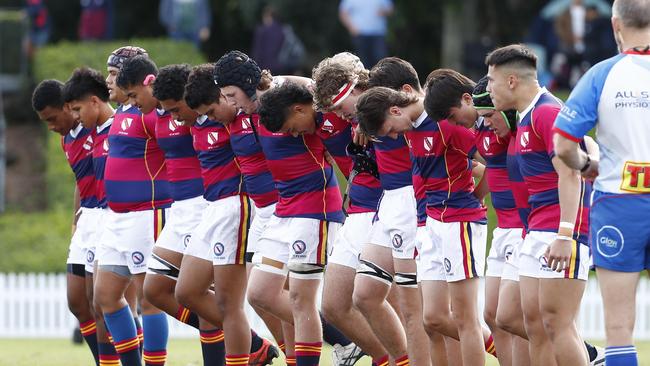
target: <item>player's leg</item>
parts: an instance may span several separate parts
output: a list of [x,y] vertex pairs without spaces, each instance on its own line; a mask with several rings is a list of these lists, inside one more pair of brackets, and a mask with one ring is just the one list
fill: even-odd
[[498,326],[512,334],[524,339],[528,337],[525,330],[522,309],[519,282],[510,280],[502,279],[499,289],[499,304],[497,311],[496,321]]
[[321,307],[324,318],[335,326],[356,344],[366,353],[374,359],[379,359],[387,353],[377,338],[374,334],[367,321],[359,311],[353,307],[352,298],[354,287],[354,280],[356,273],[356,269],[342,265],[330,262],[327,267],[325,276]]
[[198,320],[198,316],[179,304],[174,295],[179,269],[183,258],[183,254],[179,252],[170,250],[157,245],[153,250],[153,254],[149,261],[149,269],[145,277],[144,284],[144,295],[147,300],[155,306],[176,319],[193,327],[198,329],[199,325]]
[[446,273],[453,319],[457,327],[460,340],[463,363],[469,365],[485,365],[485,358],[486,342],[484,342],[483,330],[477,316],[478,312],[478,277],[483,275],[485,261],[486,225],[464,222],[456,222],[454,223],[437,223],[438,234],[442,240],[442,251]]
[[144,339],[144,357],[145,365],[162,365],[166,362],[168,334],[168,326],[167,315],[160,309],[151,303],[148,299],[144,297],[144,287],[145,273],[140,273],[133,276],[133,282],[136,286],[137,294],[140,301],[140,309],[142,313],[142,324]]
[[606,365],[637,365],[638,361],[633,336],[636,311],[636,292],[640,276],[639,272],[619,272],[597,267],[596,270],[604,308],[606,339],[607,339],[606,360]]
[[[261,318],[269,330],[271,334],[278,344],[283,344],[285,339],[282,329],[282,321],[274,315],[259,308],[253,308],[258,316]],[[255,266],[251,261],[247,261],[247,276],[250,280],[250,275],[252,271]]]
[[429,343],[429,338],[424,328],[423,315],[422,294],[417,282],[416,274],[417,270],[415,259],[400,259],[394,258],[395,278],[398,294],[399,306],[404,319],[404,328],[407,341],[407,350],[409,357],[409,364],[418,365],[428,365],[431,358],[428,345]]
[[[529,343],[529,349],[531,360],[531,365],[555,365],[556,362],[553,356],[552,344],[545,331],[542,320],[539,302],[539,279],[533,277],[529,277],[522,274],[520,278],[521,303],[524,317],[524,324]],[[526,262],[522,256],[521,266],[525,266]]]
[[555,356],[558,365],[588,365],[588,359],[584,344],[578,333],[575,322],[586,283],[583,279],[540,279],[540,308],[543,320],[544,328],[552,343]]
[[491,332],[499,359],[500,365],[512,365],[512,334],[507,332],[498,326],[496,320],[496,316],[497,310],[500,305],[499,301],[500,283],[502,282],[500,277],[487,276],[485,279],[485,304],[483,316],[486,323]]
[[[214,292],[209,289],[213,282],[213,266],[211,261],[204,258],[210,256],[206,248],[202,254],[196,253],[202,250],[192,248],[198,246],[193,239],[188,246],[188,250],[183,257],[179,274],[175,289],[175,296],[180,305],[190,310],[217,327],[221,328],[223,316],[214,305],[216,301]],[[203,258],[197,256],[201,254]]]
[[289,248],[289,258],[287,266],[289,270],[289,286],[291,309],[293,313],[295,336],[295,349],[297,364],[303,366],[318,365],[322,349],[323,333],[317,302],[317,293],[323,277],[323,272],[327,257],[327,246],[332,245],[340,224],[321,220],[294,218],[284,220],[285,227],[292,227],[296,231],[295,238],[304,238],[293,241]]
[[[333,246],[329,249],[328,264],[325,276],[321,308],[324,318],[331,323],[364,351],[374,359],[378,359],[386,355],[386,351],[372,331],[367,321],[359,311],[353,306],[352,299],[356,271],[360,264],[359,257],[361,245],[367,241],[369,230],[375,213],[363,213],[351,214],[339,231]],[[327,332],[324,330],[324,337],[327,342]]]
[[248,363],[251,348],[250,327],[244,311],[243,306],[245,299],[247,279],[245,263],[241,257],[241,262],[236,264],[219,264],[214,266],[214,275],[215,295],[217,308],[223,315],[223,328],[225,337],[226,355],[226,365],[238,365],[242,364],[244,359]]
[[[67,266],[67,299],[69,309],[79,322],[79,328],[81,333],[92,353],[96,363],[100,362],[99,361],[97,346],[96,328],[96,324],[91,303],[88,298],[86,287],[88,283],[86,279],[85,264],[75,263],[77,264],[69,263]],[[91,279],[90,285],[93,284]]]
[[391,249],[387,247],[373,244],[366,244],[362,246],[361,259],[361,265],[355,278],[353,296],[353,303],[367,320],[370,326],[390,356],[397,359],[407,354],[406,343],[406,337],[400,320],[395,310],[386,300],[392,284],[394,271]]
[[[130,283],[130,274],[128,266],[124,265],[102,265],[101,261],[96,272],[95,295],[95,300],[99,305],[103,313],[105,322],[112,337],[116,351],[118,352],[122,364],[126,366],[141,365],[139,341],[132,312],[124,296],[126,290]],[[101,259],[109,255],[101,255]]]

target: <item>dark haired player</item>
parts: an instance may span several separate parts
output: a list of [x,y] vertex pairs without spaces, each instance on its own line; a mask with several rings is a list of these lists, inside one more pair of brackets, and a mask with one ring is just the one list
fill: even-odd
[[[64,87],[64,96],[73,114],[85,128],[92,129],[94,136],[92,153],[94,174],[98,201],[98,210],[93,211],[94,217],[93,225],[96,229],[95,237],[92,244],[87,248],[85,269],[87,274],[88,297],[92,301],[94,296],[92,288],[95,263],[97,259],[96,252],[96,246],[100,240],[103,228],[101,224],[103,218],[106,214],[107,206],[104,179],[105,164],[108,153],[108,143],[107,138],[109,129],[112,123],[114,111],[109,102],[109,92],[102,74],[95,70],[87,68],[82,68],[74,71]],[[100,365],[109,364],[119,362],[119,357],[107,335],[101,309],[95,305],[96,318],[100,321],[97,327],[97,334]],[[130,295],[129,302],[135,304],[135,297]]]
[[67,297],[69,309],[78,320],[82,334],[92,353],[96,364],[100,364],[97,338],[96,333],[96,324],[90,299],[87,295],[86,285],[92,287],[92,280],[87,283],[85,267],[88,246],[94,245],[96,238],[94,234],[95,230],[94,213],[98,203],[92,161],[92,149],[94,133],[91,129],[84,128],[72,114],[63,97],[63,85],[59,80],[43,80],[35,89],[32,96],[32,106],[41,120],[45,121],[50,131],[60,134],[62,148],[75,175],[74,214],[72,226],[72,235],[67,262]]
[[[98,270],[95,288],[96,299],[101,308],[123,365],[140,365],[139,343],[133,319],[129,314],[124,297],[127,286],[133,281],[136,285],[141,303],[145,332],[150,335],[145,337],[145,363],[153,365],[163,365],[166,358],[167,324],[166,315],[142,297],[142,287],[146,270],[146,264],[156,239],[164,225],[166,211],[171,203],[163,153],[155,141],[155,125],[158,118],[155,110],[143,115],[137,107],[123,103],[117,110],[108,135],[109,150],[105,170],[105,186],[109,209],[105,219],[105,229],[98,251]],[[115,84],[115,76],[120,74],[125,62],[147,52],[137,47],[124,47],[112,52],[107,62],[109,69],[107,83],[112,99],[121,97]]]
[[[474,190],[471,159],[475,156],[474,135],[466,129],[454,126],[445,121],[435,121],[427,115],[422,98],[383,87],[375,87],[362,94],[357,104],[357,116],[365,131],[371,135],[395,137],[406,132],[413,158],[415,179],[422,179],[427,195],[427,229],[434,245],[440,247],[444,261],[445,277],[448,285],[453,317],[460,341],[463,364],[485,364],[482,328],[477,317],[477,278],[482,272],[485,243],[485,209],[481,204]],[[427,281],[422,281],[425,319],[433,311],[449,311],[446,309],[436,309],[431,306],[436,303],[427,288]],[[433,262],[431,258],[422,257],[420,263],[424,268]],[[451,335],[453,329],[439,332]]]
[[[315,365],[319,362],[322,344],[322,332],[316,304],[316,294],[325,263],[325,249],[328,242],[334,239],[335,233],[342,220],[341,199],[331,166],[325,159],[324,148],[319,138],[314,135],[295,137],[284,134],[273,134],[259,124],[258,135],[269,166],[279,192],[279,200],[275,211],[259,243],[262,259],[251,274],[249,300],[287,321],[293,320],[295,328],[295,349],[298,364]],[[215,81],[228,101],[240,107],[247,113],[253,113],[258,110],[260,96],[274,89],[289,78],[280,77],[272,78],[268,72],[260,70],[256,63],[243,53],[234,50],[225,55],[217,62],[215,70]],[[289,272],[289,290],[292,298],[291,305],[274,303],[283,290],[287,273]],[[305,85],[310,80],[303,78],[296,78]]]
[[520,116],[515,143],[517,162],[529,192],[531,212],[528,218],[528,231],[519,255],[519,267],[520,285],[525,325],[530,345],[530,354],[533,364],[547,364],[555,362],[562,365],[588,365],[588,358],[575,325],[576,318],[588,274],[589,258],[589,248],[587,244],[590,185],[581,179],[578,172],[570,168],[555,155],[553,144],[553,124],[562,105],[560,101],[538,84],[536,74],[537,57],[525,46],[511,45],[494,50],[487,56],[488,74],[487,89],[497,110],[516,109]]

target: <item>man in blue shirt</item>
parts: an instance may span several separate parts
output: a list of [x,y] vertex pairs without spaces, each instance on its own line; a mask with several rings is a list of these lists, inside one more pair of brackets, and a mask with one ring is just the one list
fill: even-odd
[[393,13],[393,7],[392,0],[342,0],[339,6],[339,18],[351,35],[357,54],[367,68],[371,68],[381,59],[387,56],[387,48],[385,40],[387,25],[386,17]]

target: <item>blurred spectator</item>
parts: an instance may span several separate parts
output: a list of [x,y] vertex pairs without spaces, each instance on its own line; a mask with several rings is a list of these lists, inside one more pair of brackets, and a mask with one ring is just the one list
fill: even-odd
[[280,22],[277,18],[277,14],[275,10],[272,6],[266,6],[263,11],[262,16],[262,23],[256,28],[254,36],[251,55],[261,68],[270,70],[273,75],[291,74],[295,73],[302,65],[304,58],[304,47],[302,43],[295,34],[291,26]]
[[272,74],[276,75],[283,74],[286,70],[279,64],[278,57],[284,40],[283,25],[277,19],[275,9],[270,6],[266,6],[263,11],[262,16],[262,23],[258,25],[255,31],[253,41],[251,56],[261,68],[270,70]]
[[112,38],[112,34],[113,28],[112,24],[113,16],[113,0],[81,0],[81,12],[78,32],[80,40],[107,40]]
[[391,0],[342,0],[339,7],[339,18],[351,35],[356,51],[356,53],[368,69],[375,65],[379,60],[387,56],[387,46],[385,41],[385,37],[387,29],[387,18],[393,11],[393,4]]
[[564,56],[564,60],[563,64],[559,70],[558,86],[568,88],[572,87],[587,68],[585,66],[583,62],[585,47],[584,39],[586,24],[586,8],[581,0],[573,0],[569,7],[556,17],[554,22],[555,30],[560,40],[560,50]]
[[194,43],[197,48],[210,37],[211,17],[211,12],[209,4],[207,0],[161,0],[159,8],[159,19],[161,23],[167,30],[169,36],[176,40],[188,40]]
[[616,55],[618,51],[613,32],[610,18],[602,15],[593,5],[587,8],[585,35],[584,40],[585,45],[584,60],[590,67],[603,60]]
[[26,10],[30,23],[29,34],[30,50],[42,46],[48,42],[50,34],[50,22],[47,9],[43,0],[26,0]]

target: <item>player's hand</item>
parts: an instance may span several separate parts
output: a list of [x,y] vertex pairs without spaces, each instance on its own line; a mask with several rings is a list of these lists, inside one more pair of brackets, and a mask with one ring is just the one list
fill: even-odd
[[365,148],[370,140],[370,139],[367,135],[362,132],[359,126],[358,125],[355,129],[353,138],[353,142],[357,145],[362,146]]
[[324,154],[324,156],[327,162],[332,166],[336,165],[335,159],[334,159],[328,151],[325,151]]
[[599,172],[599,161],[592,158],[588,169],[580,174],[587,180],[589,180],[593,181],[598,176]]
[[71,233],[73,236],[76,230],[76,224],[73,223],[71,226]]
[[571,259],[572,251],[572,241],[565,240],[559,239],[555,239],[547,248],[545,255],[548,265],[553,271],[560,272],[568,267]]

